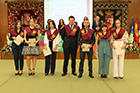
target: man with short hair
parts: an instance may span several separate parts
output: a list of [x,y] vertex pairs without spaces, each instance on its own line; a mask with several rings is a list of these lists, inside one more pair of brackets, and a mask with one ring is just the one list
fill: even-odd
[[66,75],[68,70],[67,70],[69,58],[69,57],[71,53],[71,57],[72,63],[71,62],[72,74],[75,76],[77,76],[76,72],[75,74],[76,68],[76,57],[78,45],[77,41],[79,29],[80,28],[76,25],[74,25],[75,20],[74,16],[70,16],[68,20],[69,20],[69,24],[64,26],[64,27],[61,32],[62,38],[64,42],[63,44],[64,54],[64,59],[63,72],[62,76],[65,76]]
[[101,17],[97,16],[95,17],[95,21],[93,21],[93,23],[92,27],[95,31],[96,32],[100,31],[100,29],[102,22],[101,23],[100,18]]
[[[89,26],[90,24],[88,19],[84,19],[84,28],[80,29],[80,31],[78,35],[78,44],[80,47],[80,59],[79,70],[79,74],[78,78],[81,78],[83,73],[83,68],[84,64],[83,66],[85,58],[85,54],[87,54],[88,58],[89,73],[89,77],[94,78],[94,76],[92,74],[93,70],[92,72],[92,60],[93,52],[93,48],[92,48],[95,42],[94,31],[94,30],[89,28]],[[85,47],[87,50],[84,50]]]

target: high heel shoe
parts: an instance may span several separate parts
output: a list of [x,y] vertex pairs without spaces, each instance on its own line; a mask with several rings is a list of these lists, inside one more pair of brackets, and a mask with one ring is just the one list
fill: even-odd
[[19,76],[23,74],[23,72],[21,70],[22,73],[19,73]]
[[[27,74],[30,76],[33,74],[31,72]],[[28,70],[31,71],[31,69]]]
[[[32,75],[35,75],[34,71],[33,73],[32,71]],[[33,68],[33,72],[35,69],[36,68]]]
[[15,73],[16,76],[19,75],[19,70],[18,73]]

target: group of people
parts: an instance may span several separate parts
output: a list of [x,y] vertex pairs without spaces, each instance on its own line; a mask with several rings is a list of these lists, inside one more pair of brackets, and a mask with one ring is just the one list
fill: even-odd
[[[123,78],[124,56],[125,52],[123,54],[119,55],[116,54],[116,47],[114,43],[115,42],[120,41],[124,41],[123,45],[120,49],[124,50],[127,42],[127,32],[125,29],[121,28],[121,22],[118,18],[115,22],[115,29],[111,29],[113,25],[109,24],[109,22],[107,18],[106,23],[102,23],[99,16],[96,16],[94,23],[93,21],[92,30],[90,27],[90,23],[88,17],[84,17],[81,30],[80,28],[75,21],[75,16],[71,16],[67,19],[69,20],[69,24],[65,25],[64,20],[60,19],[58,27],[58,30],[56,27],[54,20],[48,20],[48,24],[46,27],[44,39],[44,49],[50,49],[52,53],[51,55],[45,56],[45,76],[49,75],[49,70],[51,70],[51,75],[54,75],[55,71],[56,56],[58,49],[58,45],[60,41],[60,36],[61,34],[63,40],[64,58],[63,71],[62,76],[66,76],[68,71],[68,63],[70,55],[71,55],[71,61],[72,74],[77,77],[76,68],[76,57],[78,45],[80,46],[80,54],[79,73],[78,78],[82,77],[84,71],[83,66],[84,66],[85,54],[87,54],[88,58],[89,73],[89,77],[94,78],[93,74],[92,59],[93,53],[93,49],[94,43],[96,47],[95,52],[97,55],[98,53],[99,63],[99,70],[98,72],[101,76],[101,78],[106,78],[109,73],[109,67],[110,61],[113,57],[113,76],[117,79],[123,79]],[[30,27],[25,27],[24,31],[22,28],[22,25],[20,21],[15,22],[15,28],[11,30],[10,31],[11,34],[10,39],[12,40],[16,40],[16,37],[19,35],[24,38],[24,39],[19,46],[17,45],[13,42],[11,48],[12,46],[12,52],[13,52],[16,71],[15,75],[22,75],[23,73],[23,66],[24,62],[23,60],[23,56],[26,56],[26,60],[29,71],[28,75],[35,75],[36,56],[40,56],[41,52],[38,42],[40,38],[40,31],[34,24],[34,19],[30,19],[29,26]],[[28,40],[33,38],[37,39],[34,42],[35,46],[29,46],[30,42]],[[30,66],[31,62],[31,58],[32,57],[33,66],[32,70]],[[118,55],[119,57],[119,75],[118,72]],[[19,66],[18,61],[20,61],[20,69],[19,71]]]

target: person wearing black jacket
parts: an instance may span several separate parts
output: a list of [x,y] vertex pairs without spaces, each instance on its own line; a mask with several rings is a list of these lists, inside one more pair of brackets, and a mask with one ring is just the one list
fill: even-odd
[[94,31],[97,32],[101,30],[100,28],[102,23],[100,20],[100,17],[98,16],[96,16],[95,21],[93,21],[92,29],[96,30]]
[[[85,57],[86,52],[87,53],[88,59],[89,73],[89,77],[94,78],[94,76],[92,74],[93,70],[92,72],[92,60],[93,52],[93,48],[92,48],[95,42],[94,31],[94,30],[89,28],[89,24],[90,24],[88,19],[85,19],[84,22],[84,28],[80,29],[80,31],[78,35],[78,44],[80,47],[80,59],[79,70],[79,74],[78,78],[81,78],[83,73],[83,69]],[[84,48],[86,48],[87,47],[89,50],[85,50],[84,52]],[[85,44],[89,44],[86,46],[85,47]]]
[[[15,41],[17,37],[19,34],[22,38],[24,34],[22,29],[22,25],[21,21],[18,20],[15,24],[15,25],[14,29],[11,29],[10,32],[10,40],[13,40],[11,47],[12,48],[12,52],[14,56],[14,60],[16,72],[15,75],[22,75],[23,74],[23,70],[22,72],[24,63],[23,56],[22,54],[21,56],[21,54],[23,47],[24,44],[22,40],[20,45],[15,44],[14,39]],[[17,61],[20,61],[20,72],[19,69],[19,62]]]
[[76,57],[78,45],[77,41],[79,29],[80,28],[76,25],[74,25],[75,20],[74,16],[70,16],[69,19],[69,24],[64,26],[62,30],[61,31],[61,35],[64,42],[63,43],[64,55],[64,59],[63,72],[62,76],[65,76],[67,74],[67,70],[69,58],[69,57],[71,53],[71,58],[72,62],[71,64],[72,70],[72,74],[75,76],[77,76],[76,72],[75,74],[76,68]]

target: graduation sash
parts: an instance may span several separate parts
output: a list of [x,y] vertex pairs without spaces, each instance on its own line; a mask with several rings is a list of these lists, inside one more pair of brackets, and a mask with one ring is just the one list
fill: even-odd
[[[12,36],[17,37],[18,35],[14,29],[11,29],[10,32]],[[22,37],[24,37],[24,30],[23,30],[18,34]]]
[[126,30],[122,28],[121,28],[118,34],[117,35],[116,29],[112,30],[111,31],[112,34],[114,39],[116,40],[117,39],[121,39],[124,34],[124,33]]
[[69,37],[70,36],[75,36],[76,33],[78,29],[78,26],[74,25],[73,29],[71,30],[70,26],[68,25],[70,24],[66,25],[65,26],[66,31]]
[[87,34],[84,27],[83,29],[80,29],[80,32],[82,36],[83,40],[90,40],[92,35],[94,31],[93,29],[89,29]]
[[31,31],[30,27],[26,27],[25,29],[29,37],[30,36],[35,36],[37,33],[39,29],[40,28],[33,27],[35,28]]
[[97,33],[101,39],[106,39],[110,38],[111,34],[112,33],[108,32],[104,35],[102,31],[101,31],[97,32]]
[[[108,28],[109,27],[111,26],[111,25],[110,21],[109,23],[106,23]],[[111,29],[110,27],[108,30],[110,33]]]
[[48,39],[51,41],[53,41],[56,37],[60,31],[61,30],[57,30],[57,28],[53,33],[52,35],[51,32],[48,28],[47,30],[45,30],[47,34]]

